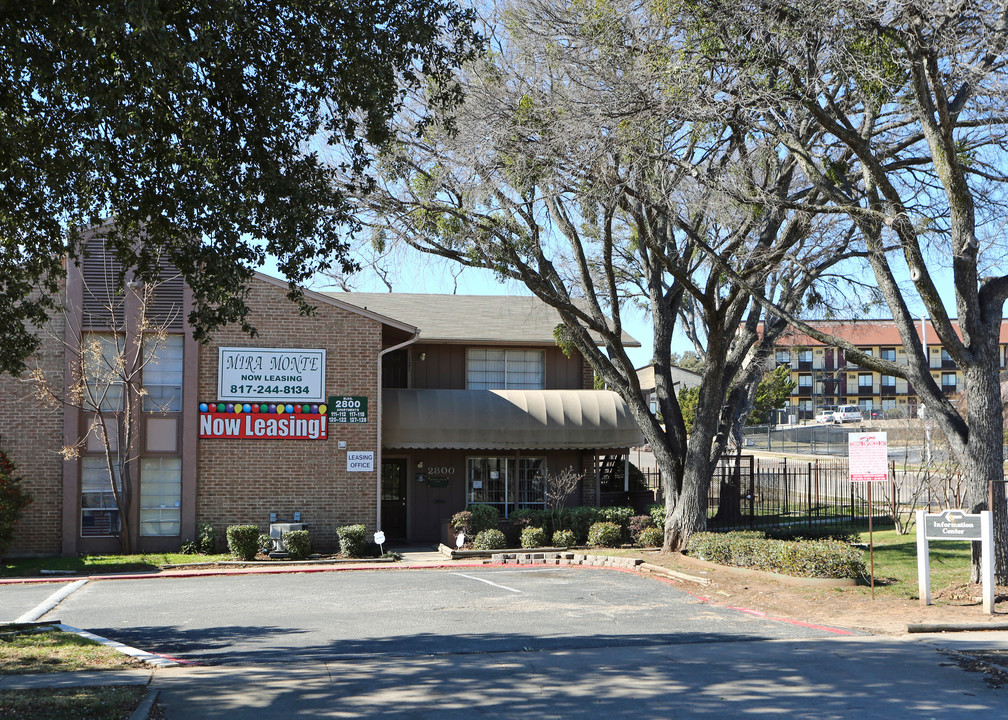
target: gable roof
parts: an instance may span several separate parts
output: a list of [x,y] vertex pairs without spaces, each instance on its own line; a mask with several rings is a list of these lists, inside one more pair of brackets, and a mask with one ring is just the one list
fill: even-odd
[[[328,296],[370,311],[401,320],[420,329],[420,342],[434,342],[458,344],[478,344],[485,343],[523,345],[555,345],[554,329],[562,321],[556,310],[535,297],[506,295],[465,295],[397,293],[326,292]],[[624,331],[622,338],[625,347],[640,347],[640,343]]]

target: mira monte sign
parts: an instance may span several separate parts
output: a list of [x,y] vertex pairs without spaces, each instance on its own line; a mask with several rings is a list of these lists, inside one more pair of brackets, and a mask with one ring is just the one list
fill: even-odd
[[325,403],[325,375],[326,349],[220,347],[219,352],[218,375],[218,400],[226,402],[239,400],[257,402],[282,400]]

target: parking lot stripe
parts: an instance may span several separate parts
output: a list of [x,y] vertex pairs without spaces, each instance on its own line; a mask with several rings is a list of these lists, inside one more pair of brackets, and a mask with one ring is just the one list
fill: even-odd
[[521,594],[523,592],[516,589],[501,585],[485,579],[461,573],[452,573],[452,574],[469,579],[470,579],[485,583],[489,585],[515,593]]
[[53,593],[43,601],[27,612],[18,617],[13,621],[17,623],[34,622],[53,609],[64,599],[89,581],[86,579],[80,579],[61,588]]

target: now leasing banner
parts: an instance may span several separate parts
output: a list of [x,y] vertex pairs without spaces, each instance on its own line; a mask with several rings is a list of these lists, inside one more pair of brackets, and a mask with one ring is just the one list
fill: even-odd
[[268,415],[245,413],[241,414],[229,413],[200,412],[200,438],[281,439],[310,440],[327,440],[327,416],[323,414],[310,415],[289,413]]

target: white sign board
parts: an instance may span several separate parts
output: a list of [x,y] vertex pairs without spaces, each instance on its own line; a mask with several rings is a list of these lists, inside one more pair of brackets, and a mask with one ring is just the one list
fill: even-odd
[[299,402],[326,403],[325,380],[326,349],[274,348],[251,348],[223,347],[219,350],[218,385],[218,401],[242,401],[267,402],[279,400]]
[[883,432],[874,433],[848,433],[849,455],[849,477],[851,482],[883,482],[888,480],[887,434]]
[[351,451],[347,453],[347,471],[352,472],[374,472],[374,452]]

